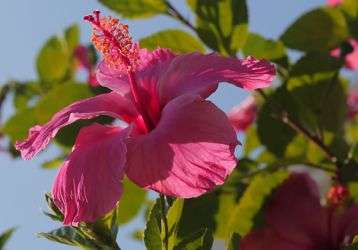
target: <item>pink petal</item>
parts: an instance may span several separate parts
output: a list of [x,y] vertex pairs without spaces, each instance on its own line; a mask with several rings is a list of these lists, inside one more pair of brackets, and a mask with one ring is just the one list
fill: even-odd
[[203,55],[198,53],[177,56],[172,62],[169,68],[161,78],[159,85],[159,93],[162,105],[178,96],[189,93],[192,94],[200,94],[204,99],[215,91],[219,82],[228,82],[242,88],[250,90],[269,86],[276,74],[274,66],[265,60],[257,60],[251,57],[241,60],[219,56],[218,54]]
[[[152,52],[142,48],[139,52],[140,59],[138,61],[139,65],[135,73],[137,77],[138,84],[143,87],[146,88],[145,86],[150,85],[156,85],[159,77],[161,73],[161,69],[163,70],[167,69],[163,67],[166,63],[174,58],[174,54],[170,50],[164,49],[158,49]],[[96,74],[99,84],[112,90],[117,92],[124,96],[130,93],[130,88],[127,75],[127,72],[124,72],[120,69],[116,69],[110,68],[103,60],[98,66]]]
[[98,82],[101,86],[106,87],[124,96],[128,95],[130,92],[130,86],[128,82],[128,80],[127,73],[119,70],[108,67],[108,66],[104,60],[102,60],[98,65],[96,72],[96,77]]
[[276,231],[280,235],[294,242],[305,245],[318,245],[328,241],[328,220],[327,215],[320,203],[320,199],[317,184],[306,174],[300,173],[295,173],[290,176],[283,185],[279,187],[269,204],[266,211],[266,216],[267,224]]
[[334,223],[333,232],[334,239],[337,246],[338,246],[344,243],[351,243],[353,239],[358,233],[358,204],[355,204],[342,213],[342,211],[335,211],[334,217],[332,219]]
[[301,245],[290,241],[286,239],[281,237],[274,230],[267,228],[262,229],[254,231],[245,236],[240,242],[239,250],[318,250],[311,246]]
[[327,4],[331,6],[336,6],[341,4],[342,2],[343,4],[343,0],[327,0]]
[[250,96],[247,98],[241,103],[237,106],[236,106],[227,114],[230,122],[234,128],[238,131],[245,131],[254,121],[256,117],[257,110],[257,106],[255,102],[255,98],[252,96]]
[[18,141],[15,146],[17,150],[21,151],[21,154],[24,159],[29,159],[44,149],[61,128],[74,122],[80,119],[90,119],[100,115],[106,115],[122,119],[126,121],[131,121],[135,119],[137,115],[136,111],[131,103],[116,93],[112,92],[112,93],[100,95],[80,101],[76,102],[57,113],[53,117],[49,122],[42,126],[34,126],[30,131],[27,139],[23,141]]
[[[353,49],[353,51],[347,55],[346,54],[345,61],[345,67],[351,70],[357,70],[358,68],[358,40],[350,39],[349,42]],[[338,58],[340,55],[340,48],[336,48],[330,52],[331,56],[336,57]]]
[[87,47],[83,45],[78,45],[75,50],[74,53],[75,58],[78,60],[79,64],[79,66],[84,68],[89,71],[90,70],[92,66],[89,59],[89,52]]
[[352,52],[346,56],[345,61],[346,59],[346,67],[349,69],[353,70],[357,70],[358,68],[358,40],[350,39],[350,41],[349,41],[353,49],[353,52]]
[[123,140],[129,136],[130,128],[122,130],[120,127],[108,127],[97,124],[92,125],[81,129],[72,152],[68,158],[61,167],[53,186],[52,192],[55,204],[64,215],[64,224],[69,225],[76,225],[80,222],[93,222],[110,211],[114,208],[122,193],[122,185],[121,181],[124,175],[126,148]]
[[[158,93],[158,82],[161,75],[167,70],[168,66],[175,56],[170,50],[159,48],[152,52],[145,49],[140,49],[140,58],[138,61],[139,64],[135,72],[135,77],[141,99],[142,104],[147,107],[147,111],[152,121],[157,122],[160,117],[160,108]],[[131,99],[130,88],[128,81],[127,73],[119,70],[109,68],[103,60],[99,65],[97,72],[97,78],[99,83],[103,86],[109,88],[126,97]]]
[[350,90],[349,91],[347,99],[347,104],[348,116],[349,118],[353,118],[357,113],[358,115],[358,86],[356,86]]
[[128,141],[127,172],[128,177],[140,186],[152,189],[167,195],[187,198],[198,196],[223,183],[236,165],[236,160],[234,156],[234,149],[238,143],[236,135],[225,114],[210,102],[204,100],[198,96],[188,95],[183,95],[171,101],[165,106],[160,120],[156,128],[148,134],[137,137]]

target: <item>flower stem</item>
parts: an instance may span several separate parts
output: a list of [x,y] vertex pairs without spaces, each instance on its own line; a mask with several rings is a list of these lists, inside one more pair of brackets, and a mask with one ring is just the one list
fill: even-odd
[[187,19],[176,9],[175,8],[170,2],[166,0],[165,3],[168,9],[167,15],[174,17],[176,19],[181,22],[193,31],[196,32],[196,29],[191,22]]
[[164,240],[165,250],[169,250],[168,241],[169,234],[168,223],[166,215],[166,206],[165,195],[161,194],[160,195],[160,199],[161,211],[161,215],[164,227]]
[[[323,142],[319,137],[319,136],[313,134],[309,131],[302,125],[298,122],[291,118],[287,111],[286,111],[279,106],[278,108],[283,111],[278,116],[277,118],[297,132],[301,134],[311,141],[323,151],[328,159],[339,168],[338,159]],[[267,102],[268,98],[267,95],[260,89],[256,90]]]

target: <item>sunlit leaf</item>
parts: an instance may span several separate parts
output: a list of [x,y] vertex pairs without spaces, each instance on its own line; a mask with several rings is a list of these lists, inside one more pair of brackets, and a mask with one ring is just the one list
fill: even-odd
[[6,244],[16,229],[15,228],[11,228],[9,229],[4,232],[0,234],[0,249],[4,249],[5,244]]
[[266,199],[271,194],[272,190],[282,183],[287,177],[288,173],[284,171],[279,171],[272,174],[267,174],[259,175],[255,176],[248,187],[238,203],[233,210],[233,212],[228,222],[228,230],[229,234],[236,232],[242,236],[249,232],[255,223],[255,217],[258,213],[263,205]]
[[79,233],[79,231],[72,227],[66,226],[67,227],[62,227],[47,233],[39,233],[38,235],[39,237],[48,239],[48,240],[63,244],[79,247],[83,249],[97,249],[97,247],[94,242],[90,240],[85,238],[84,236]]
[[245,0],[223,0],[219,1],[213,0],[187,0],[188,4],[196,15],[196,28],[199,36],[207,46],[214,50],[227,55],[235,55],[238,50],[245,44],[248,34],[248,18],[246,2]]
[[123,194],[121,198],[117,208],[118,212],[117,220],[119,224],[123,224],[128,222],[136,216],[139,212],[145,200],[146,195],[146,191],[142,188],[139,187],[132,182],[125,178],[123,182]]
[[65,38],[69,52],[72,53],[77,46],[78,46],[80,38],[80,33],[79,26],[76,24],[74,24],[66,29],[65,32]]
[[282,58],[286,56],[286,50],[282,42],[281,41],[277,41],[266,39],[260,35],[255,33],[250,33],[244,47],[243,48],[243,53],[247,56],[253,56],[259,59],[265,59],[274,61]]
[[148,250],[162,250],[161,228],[161,214],[160,201],[158,198],[156,202],[150,212],[150,214],[146,224],[146,228],[144,232],[144,241],[145,245]]
[[167,8],[165,2],[162,0],[99,0],[102,4],[106,6],[125,18],[131,18],[135,19],[140,18],[148,18],[156,15],[165,13]]
[[14,85],[14,97],[13,102],[15,107],[19,110],[28,108],[33,100],[37,98],[41,93],[41,86],[39,82],[35,81],[30,81],[22,83],[18,82]]
[[334,8],[325,8],[315,9],[298,18],[284,33],[281,37],[281,39],[287,47],[307,52],[312,51],[325,51],[339,47],[340,43],[344,41],[348,38],[348,29],[344,17],[340,11]]
[[173,250],[180,250],[184,249],[189,250],[200,250],[211,249],[212,244],[213,242],[213,238],[211,232],[207,229],[203,229],[199,231],[192,234],[181,241],[175,246],[174,246]]
[[203,53],[206,52],[201,42],[194,37],[190,34],[186,32],[176,29],[167,29],[169,30],[164,30],[153,34],[140,40],[141,47],[146,48],[153,50],[159,47],[164,48],[169,48],[178,53],[184,53],[195,52],[195,51]]
[[36,115],[35,117],[34,109],[32,108],[27,108],[21,110],[7,120],[3,127],[1,131],[8,136],[9,136],[11,141],[14,142],[17,140],[26,138],[27,137],[29,128],[37,124]]
[[[169,249],[173,249],[176,244],[177,244],[178,240],[177,234],[179,229],[179,222],[183,211],[184,201],[183,199],[176,199],[172,205],[169,209],[167,213],[168,229],[169,234],[168,237],[168,243]],[[163,230],[161,231],[163,240],[165,236],[165,231]]]
[[69,65],[69,61],[70,55],[67,46],[63,40],[58,37],[54,36],[49,39],[44,45],[41,49],[37,57],[37,62],[36,62],[38,74],[44,87],[49,88],[53,84],[65,78]]
[[93,95],[88,85],[84,84],[80,84],[72,82],[68,82],[57,86],[50,90],[46,95],[42,97],[36,105],[35,110],[36,115],[39,125],[49,121],[53,114],[57,112],[64,107],[76,101],[87,98]]

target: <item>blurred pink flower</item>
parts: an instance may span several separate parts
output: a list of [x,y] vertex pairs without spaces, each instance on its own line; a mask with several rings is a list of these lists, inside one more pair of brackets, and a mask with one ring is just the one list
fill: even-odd
[[[345,64],[346,68],[353,70],[357,70],[358,68],[358,41],[354,39],[350,39],[349,42],[353,49],[353,51],[347,55],[346,54],[345,60]],[[331,51],[331,55],[338,58],[339,57],[341,52],[340,48],[337,48]]]
[[80,68],[82,68],[87,71],[88,76],[87,79],[88,83],[93,87],[95,87],[99,86],[98,82],[95,75],[94,66],[91,62],[89,56],[89,50],[86,46],[82,45],[78,45],[74,52],[74,54],[76,59],[78,60]]
[[242,102],[238,105],[233,108],[227,115],[229,119],[230,122],[237,132],[238,131],[245,131],[254,121],[256,117],[257,110],[257,106],[255,102],[255,98],[253,96],[249,96]]
[[[358,68],[358,41],[354,39],[349,39],[349,42],[353,49],[353,51],[347,55],[346,54],[345,60],[345,64],[346,68],[353,70],[357,70]],[[327,4],[331,6],[337,6],[343,3],[343,0],[327,0]],[[340,48],[337,48],[333,50],[332,49],[331,54],[333,56],[339,58],[340,56],[341,51]]]
[[61,168],[52,190],[55,203],[65,215],[65,224],[73,224],[82,221],[92,221],[111,210],[119,199],[122,191],[121,181],[124,174],[140,186],[168,195],[187,198],[198,196],[223,183],[236,165],[234,150],[238,143],[235,132],[230,124],[226,114],[209,101],[204,100],[217,89],[219,82],[229,82],[235,85],[249,90],[269,86],[275,74],[275,67],[268,62],[251,58],[240,60],[222,57],[216,54],[204,55],[197,53],[177,55],[166,49],[158,49],[153,52],[138,48],[132,41],[129,35],[127,26],[120,23],[117,19],[100,17],[96,10],[93,16],[84,17],[93,24],[92,42],[104,57],[97,70],[97,79],[102,86],[110,88],[112,92],[100,95],[74,103],[56,114],[47,124],[32,128],[27,139],[16,144],[16,148],[20,150],[23,158],[29,159],[44,149],[61,128],[80,119],[89,119],[99,115],[106,115],[120,119],[131,125],[126,128],[113,127],[96,124],[82,129],[70,155]]
[[307,174],[299,173],[293,173],[285,182],[274,194],[266,209],[266,223],[263,228],[253,231],[244,237],[240,243],[240,250],[307,250],[330,249],[342,249],[350,243],[358,232],[358,205],[354,205],[346,209],[342,207],[338,208],[335,206],[324,207],[320,204],[320,200],[318,188],[316,184]]
[[336,6],[341,4],[342,2],[343,4],[343,0],[327,0],[327,4],[331,6]]
[[358,113],[358,86],[355,87],[349,91],[347,99],[347,106],[348,114],[348,118],[352,118],[356,116]]

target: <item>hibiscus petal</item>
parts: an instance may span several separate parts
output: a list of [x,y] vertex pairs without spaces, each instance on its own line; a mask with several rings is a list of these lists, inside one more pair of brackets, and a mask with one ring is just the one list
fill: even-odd
[[236,106],[227,114],[230,122],[237,131],[245,131],[254,121],[256,117],[257,109],[256,103],[255,102],[255,98],[252,96],[250,96],[247,98],[241,103],[237,106]]
[[352,70],[357,70],[358,68],[358,40],[350,39],[350,41],[349,41],[353,49],[353,51],[349,54],[347,55],[345,59],[346,61],[346,67]]
[[228,82],[240,87],[250,90],[269,86],[275,75],[275,66],[264,60],[257,60],[251,57],[243,60],[219,56],[218,54],[203,55],[198,53],[194,53],[178,56],[173,60],[165,74],[161,77],[159,86],[161,105],[180,95],[189,93],[192,94],[200,94],[204,99],[215,91],[219,82]]
[[116,127],[108,127],[94,123],[93,125],[83,128],[80,132],[73,150],[68,158],[61,167],[53,186],[52,192],[55,204],[64,215],[64,224],[69,225],[75,225],[81,222],[92,222],[109,212],[114,208],[122,193],[122,185],[121,181],[124,175],[126,148],[123,140],[128,137],[131,128],[123,129]]
[[[163,49],[159,48],[151,52],[146,49],[140,49],[139,54],[138,66],[135,73],[137,75],[138,84],[142,86],[152,85],[156,85],[161,72],[161,69],[166,70],[163,66],[165,63],[171,61],[175,55],[171,51],[167,49]],[[124,96],[130,92],[130,87],[128,79],[127,72],[125,72],[121,69],[112,68],[108,66],[106,62],[103,59],[99,64],[96,73],[98,82],[104,87],[106,87]]]
[[101,115],[106,115],[122,119],[126,121],[131,121],[135,119],[137,115],[136,111],[131,103],[115,92],[100,95],[80,101],[76,102],[57,113],[53,117],[49,122],[42,126],[34,126],[30,131],[27,139],[23,141],[18,141],[15,146],[17,150],[21,151],[21,154],[24,159],[29,159],[45,148],[53,137],[54,137],[61,128],[74,122],[80,119],[89,119]]
[[128,80],[127,73],[116,69],[110,68],[104,60],[103,60],[98,64],[96,72],[96,77],[98,82],[101,86],[106,87],[114,91],[123,96],[126,96],[129,92],[130,94],[130,86],[128,82]]
[[239,250],[318,250],[313,247],[302,245],[295,243],[280,237],[275,231],[267,228],[262,229],[254,231],[245,236],[240,242]]
[[358,233],[358,204],[355,204],[342,213],[342,211],[336,211],[336,212],[332,219],[332,225],[333,223],[332,230],[333,240],[337,246],[342,244],[343,243],[347,243],[345,244],[351,243],[353,239]]
[[301,173],[293,173],[283,185],[279,187],[269,204],[266,211],[266,216],[267,224],[276,230],[277,233],[294,242],[306,245],[319,244],[324,242],[328,242],[328,221],[327,214],[320,203],[318,188],[316,184],[307,174]]
[[[141,49],[139,54],[141,59],[137,60],[139,64],[134,73],[139,92],[140,98],[143,105],[147,107],[147,113],[149,114],[152,121],[157,122],[160,116],[160,107],[158,93],[158,85],[159,77],[167,70],[168,66],[175,56],[169,49],[163,49],[159,48],[151,52],[145,49]],[[132,99],[130,92],[130,88],[128,80],[127,73],[120,70],[109,68],[103,60],[99,65],[97,72],[97,79],[102,86],[109,88],[127,98]]]
[[129,139],[127,145],[128,149],[127,160],[127,176],[140,186],[152,189],[164,194],[186,198],[198,196],[212,189],[217,185],[222,184],[236,165],[236,160],[234,156],[234,150],[238,142],[234,131],[225,114],[209,101],[205,101],[201,97],[192,95],[185,95],[172,100],[164,109],[160,120],[156,128],[148,134]]

